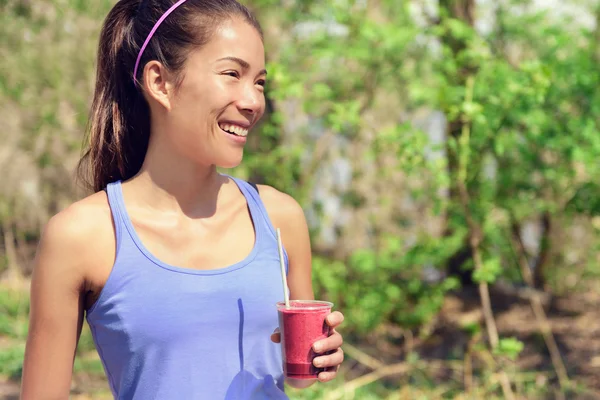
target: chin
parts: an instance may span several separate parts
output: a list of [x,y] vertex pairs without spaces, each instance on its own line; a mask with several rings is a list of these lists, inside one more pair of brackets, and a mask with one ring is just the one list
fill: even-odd
[[240,153],[239,156],[231,157],[224,157],[216,163],[217,166],[221,168],[229,169],[234,168],[240,165],[243,159],[243,153]]

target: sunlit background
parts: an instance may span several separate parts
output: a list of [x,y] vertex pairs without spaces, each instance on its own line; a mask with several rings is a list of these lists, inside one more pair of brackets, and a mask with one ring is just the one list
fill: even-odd
[[[252,135],[243,165],[227,173],[259,183],[267,183],[294,196],[303,205],[312,230],[316,297],[332,301],[346,316],[344,327],[346,361],[337,380],[302,391],[289,389],[292,399],[600,399],[600,85],[600,0],[317,0],[246,0],[263,24],[269,71],[267,90],[268,112],[259,130]],[[29,276],[40,230],[51,216],[85,193],[74,185],[74,168],[80,154],[94,79],[97,40],[101,23],[114,1],[96,0],[0,0],[0,398],[17,399],[27,329]],[[72,388],[73,399],[111,399],[101,364],[86,326],[77,349]]]

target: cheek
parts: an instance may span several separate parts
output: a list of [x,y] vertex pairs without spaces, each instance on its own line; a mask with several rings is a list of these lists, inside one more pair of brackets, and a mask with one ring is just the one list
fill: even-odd
[[260,107],[258,112],[258,116],[259,118],[263,116],[266,111],[266,99],[264,95],[265,94],[262,94],[261,99]]
[[188,82],[186,86],[181,88],[181,91],[177,97],[177,102],[179,106],[188,111],[196,112],[201,111],[205,112],[214,105],[215,100],[222,96],[223,92],[227,90],[218,80],[206,79],[202,80],[196,79]]

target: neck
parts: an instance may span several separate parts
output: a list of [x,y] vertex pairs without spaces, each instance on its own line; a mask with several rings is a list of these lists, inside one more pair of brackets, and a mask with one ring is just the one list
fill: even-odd
[[150,146],[142,167],[138,173],[128,184],[136,189],[131,191],[136,203],[144,206],[163,211],[182,212],[189,216],[202,216],[211,215],[216,211],[217,197],[222,185],[226,182],[225,178],[217,172],[216,165],[200,165],[180,155],[173,154],[167,150],[167,146]]

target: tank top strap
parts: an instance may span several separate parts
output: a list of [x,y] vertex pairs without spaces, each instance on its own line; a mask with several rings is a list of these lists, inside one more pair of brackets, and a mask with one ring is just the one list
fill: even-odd
[[252,187],[247,181],[232,177],[228,177],[235,181],[245,197],[252,215],[258,217],[256,223],[261,223],[265,229],[264,231],[271,237],[276,239],[276,232],[271,222],[265,207],[257,190]]
[[116,245],[117,253],[120,248],[122,240],[122,233],[125,227],[125,222],[123,218],[124,203],[121,194],[120,187],[121,181],[116,181],[108,184],[105,190],[107,194],[110,209],[113,220],[115,231]]
[[[234,181],[246,199],[252,219],[255,225],[255,229],[256,235],[264,236],[264,240],[258,240],[268,247],[275,246],[277,249],[277,236],[276,231],[270,219],[264,204],[257,190],[245,180],[226,175]],[[128,232],[127,225],[127,215],[121,189],[121,180],[107,184],[106,191],[115,228],[116,243],[117,255],[123,244],[123,240],[132,241],[135,247],[135,240],[130,234],[123,237],[123,232]],[[285,266],[287,271],[289,265],[288,255],[284,246],[283,250]]]
[[[230,176],[227,176],[235,182],[242,192],[246,199],[251,213],[254,217],[256,224],[261,223],[261,227],[255,227],[256,233],[265,232],[269,240],[265,241],[270,245],[274,245],[277,249],[277,236],[276,231],[258,191],[248,182],[244,180]],[[287,252],[284,246],[283,250],[284,256],[284,260],[286,267],[286,273],[289,266],[289,262]]]

